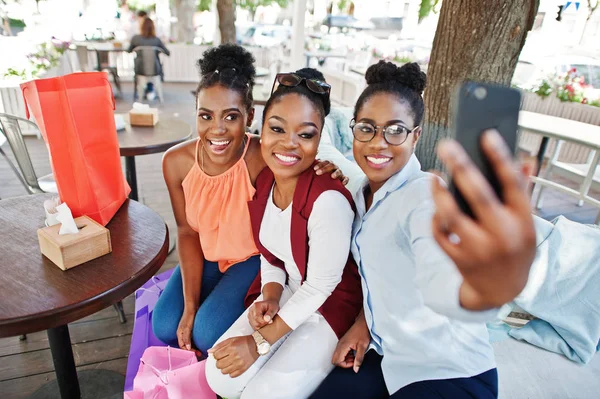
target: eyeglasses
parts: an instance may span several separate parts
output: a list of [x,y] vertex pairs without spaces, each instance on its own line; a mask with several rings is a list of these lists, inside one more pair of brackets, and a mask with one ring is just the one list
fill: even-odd
[[411,130],[399,124],[393,124],[385,126],[376,126],[367,122],[358,122],[357,124],[353,118],[350,123],[350,129],[351,127],[355,139],[360,142],[369,142],[377,135],[377,130],[381,129],[384,139],[389,145],[398,146],[404,143],[407,139],[409,134],[414,132],[420,126],[416,126]]
[[331,90],[331,86],[327,83],[316,79],[308,79],[300,76],[294,73],[281,73],[277,74],[272,88],[271,94],[273,94],[280,85],[288,87],[295,87],[299,85],[303,82],[305,82],[306,87],[311,91],[318,94],[329,96]]

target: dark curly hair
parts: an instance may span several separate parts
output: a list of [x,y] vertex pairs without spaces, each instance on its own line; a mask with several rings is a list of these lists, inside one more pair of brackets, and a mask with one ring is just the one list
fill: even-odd
[[[266,114],[272,105],[278,102],[284,96],[288,94],[293,93],[303,96],[313,103],[314,106],[320,114],[323,122],[330,111],[331,105],[329,96],[316,93],[308,89],[308,88],[304,82],[299,85],[294,87],[289,87],[281,85],[273,92],[264,107],[262,120],[264,124]],[[307,79],[315,79],[324,82],[326,82],[324,75],[318,70],[311,68],[303,68],[293,72],[296,74]]]
[[254,65],[255,59],[253,55],[241,46],[233,44],[223,44],[219,46],[211,48],[205,51],[202,58],[197,63],[200,70],[200,82],[196,92],[197,94],[203,89],[211,87],[219,84],[240,94],[244,100],[244,104],[247,110],[251,109],[253,104],[253,96],[252,94],[255,82],[256,70]]
[[422,95],[427,83],[426,74],[422,71],[417,63],[407,63],[400,67],[390,62],[380,61],[368,68],[365,75],[367,86],[358,99],[354,111],[354,118],[356,119],[358,113],[366,101],[375,94],[382,93],[387,93],[395,95],[399,100],[408,103],[413,113],[415,125],[420,125],[422,121],[424,113],[424,103]]

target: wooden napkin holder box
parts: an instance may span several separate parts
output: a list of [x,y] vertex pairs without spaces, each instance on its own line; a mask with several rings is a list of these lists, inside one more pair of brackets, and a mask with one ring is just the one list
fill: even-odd
[[112,249],[109,230],[89,217],[82,216],[74,219],[76,224],[79,229],[79,233],[75,234],[71,234],[59,235],[60,224],[39,229],[37,232],[41,253],[63,270],[69,269],[109,253],[113,250]]
[[159,119],[158,114],[158,109],[154,108],[150,108],[144,112],[140,112],[134,109],[129,111],[129,119],[130,125],[135,126],[153,126],[157,124]]

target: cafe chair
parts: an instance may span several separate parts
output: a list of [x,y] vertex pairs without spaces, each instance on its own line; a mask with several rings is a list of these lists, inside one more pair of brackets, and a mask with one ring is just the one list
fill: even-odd
[[[58,193],[57,185],[52,174],[38,178],[35,172],[28,149],[27,148],[22,131],[22,125],[26,125],[30,128],[40,131],[35,123],[23,118],[8,114],[0,113],[0,155],[4,156],[7,161],[29,194],[44,193]],[[19,167],[19,171],[1,148],[3,137],[8,142]],[[117,304],[113,305],[118,314],[121,323],[127,322],[122,303],[120,300]],[[25,335],[19,338],[24,339]]]
[[52,174],[38,178],[34,169],[29,152],[25,143],[22,127],[24,125],[31,129],[39,130],[36,124],[26,119],[8,114],[0,113],[0,129],[7,140],[18,165],[19,171],[2,150],[2,154],[6,159],[13,170],[29,194],[42,193],[58,193],[56,183]]
[[[594,163],[597,154],[595,150],[591,150],[585,163],[571,163],[559,161],[560,154],[564,141],[557,139],[555,148],[541,177],[550,180],[553,175],[559,176],[572,182],[577,186],[576,190],[579,194],[578,205],[579,207],[583,206],[585,200],[589,195],[590,188],[600,189],[600,167]],[[541,185],[538,194],[535,205],[538,210],[542,209],[543,205],[543,198],[546,186]],[[563,186],[556,182],[554,187],[560,190]],[[600,224],[600,212],[595,222]],[[593,166],[595,168],[594,173],[590,173]]]
[[143,99],[148,82],[152,82],[157,92],[159,100],[162,104],[164,100],[161,73],[162,68],[160,62],[159,54],[164,52],[159,47],[151,46],[137,46],[131,51],[135,53],[135,63],[134,69],[135,73],[134,78],[134,98],[138,98]]
[[97,70],[99,71],[106,72],[112,76],[115,85],[118,91],[118,95],[122,97],[122,89],[120,83],[120,79],[118,73],[117,66],[111,66],[109,60],[109,51],[101,50],[95,50],[97,58]]
[[88,50],[87,46],[83,45],[75,45],[75,53],[76,51],[77,60],[79,64],[79,70],[83,72],[87,72],[90,71],[88,54]]

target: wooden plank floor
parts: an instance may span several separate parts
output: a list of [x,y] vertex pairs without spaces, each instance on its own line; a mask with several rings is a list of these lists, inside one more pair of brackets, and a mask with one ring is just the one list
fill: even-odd
[[[107,369],[125,373],[133,322],[134,301],[131,295],[123,301],[128,320],[126,324],[120,324],[114,310],[109,308],[71,324],[70,329],[77,369]],[[45,383],[54,379],[53,367],[46,332],[30,333],[26,341],[19,341],[18,337],[0,339],[0,399],[13,399],[25,398]],[[175,225],[166,188],[161,173],[161,154],[137,157],[137,168],[140,200],[163,217],[173,233]],[[590,206],[577,207],[576,200],[549,189],[546,192],[544,209],[538,214],[549,220],[560,214],[582,223],[593,223],[598,210]],[[191,84],[166,84],[164,89],[166,97],[165,104],[159,106],[162,112],[161,117],[172,117],[179,118],[195,126],[194,100],[190,93],[195,87]],[[27,194],[8,166],[4,159],[0,159],[0,199]],[[26,140],[38,177],[51,172],[46,148],[43,141],[33,137]],[[131,106],[132,98],[132,84],[124,84],[126,99],[117,101],[117,112],[127,112]],[[175,250],[169,256],[161,271],[174,267],[177,263],[177,255]],[[595,191],[593,195],[600,199],[600,192]],[[7,144],[2,148],[10,154]]]

